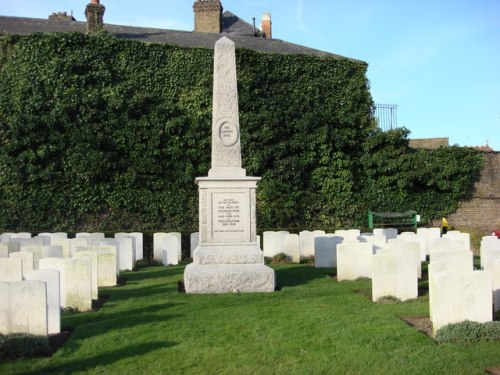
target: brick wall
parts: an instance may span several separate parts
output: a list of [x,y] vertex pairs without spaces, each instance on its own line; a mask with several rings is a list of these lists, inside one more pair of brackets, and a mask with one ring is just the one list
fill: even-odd
[[500,152],[484,153],[484,165],[480,179],[475,185],[474,191],[471,199],[466,200],[459,202],[459,207],[456,213],[448,217],[449,225],[458,228],[473,228],[486,232],[490,232],[494,229],[500,229]]
[[428,149],[435,149],[440,147],[441,146],[449,146],[449,138],[421,138],[419,139],[410,139],[409,142],[409,146],[413,148]]

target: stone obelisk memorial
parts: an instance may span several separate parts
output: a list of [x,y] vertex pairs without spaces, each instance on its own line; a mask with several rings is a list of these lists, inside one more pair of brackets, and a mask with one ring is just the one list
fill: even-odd
[[186,267],[184,275],[185,291],[191,293],[273,292],[275,286],[275,275],[272,269],[264,265],[263,253],[257,244],[256,221],[256,188],[259,177],[246,176],[246,170],[242,169],[235,52],[234,42],[223,36],[215,45],[214,65],[212,132],[212,161],[208,176],[195,179],[199,189],[199,246],[194,250],[192,263]]

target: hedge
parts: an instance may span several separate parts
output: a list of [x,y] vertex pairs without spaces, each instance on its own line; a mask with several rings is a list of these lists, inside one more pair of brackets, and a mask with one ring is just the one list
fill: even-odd
[[[162,230],[196,230],[198,223],[198,204],[195,177],[207,175],[210,164],[211,103],[213,50],[201,48],[185,48],[164,44],[150,44],[116,38],[106,33],[94,35],[53,33],[22,36],[2,35],[0,44],[0,230],[65,231]],[[458,200],[470,190],[481,168],[481,158],[475,151],[453,147],[429,153],[409,149],[405,129],[384,134],[376,129],[365,63],[349,59],[303,55],[266,54],[238,48],[237,65],[243,166],[249,174],[263,177],[258,189],[258,226],[263,227],[333,227],[365,225],[367,210],[418,210],[429,220],[454,211]]]

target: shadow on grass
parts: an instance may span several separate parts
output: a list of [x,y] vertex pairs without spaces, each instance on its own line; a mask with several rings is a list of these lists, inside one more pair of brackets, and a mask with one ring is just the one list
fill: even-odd
[[300,266],[278,267],[275,270],[276,278],[278,287],[282,288],[285,287],[292,287],[307,283],[317,279],[321,279],[326,276],[311,266],[303,265]]
[[184,273],[184,267],[175,266],[171,267],[155,267],[155,270],[151,270],[147,267],[141,269],[137,271],[131,271],[123,272],[123,276],[125,276],[128,280],[128,282],[136,281],[140,281],[148,279],[152,279],[162,277],[170,277],[180,275]]
[[[92,356],[68,361],[64,363],[48,366],[43,369],[38,369],[32,372],[26,372],[26,374],[62,374],[60,373],[69,374],[79,371],[88,371],[103,366],[108,366],[124,358],[132,358],[136,357],[140,361],[140,357],[148,353],[156,350],[176,346],[177,342],[161,341],[152,341],[154,342],[142,343],[111,351],[108,351]],[[103,372],[107,371],[103,369],[99,369]]]
[[[85,339],[97,335],[116,330],[132,328],[130,327],[145,325],[153,323],[163,323],[169,319],[181,317],[184,315],[176,314],[170,314],[166,311],[180,304],[177,303],[161,303],[154,305],[150,305],[139,308],[125,310],[121,309],[115,312],[107,312],[103,314],[91,316],[70,316],[65,319],[63,329],[75,330],[72,336],[73,339]],[[76,343],[72,341],[68,345],[75,345]]]

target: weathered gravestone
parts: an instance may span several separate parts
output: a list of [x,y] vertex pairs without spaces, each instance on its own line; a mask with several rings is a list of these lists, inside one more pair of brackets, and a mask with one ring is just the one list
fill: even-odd
[[212,164],[207,177],[196,178],[196,182],[199,188],[199,221],[200,243],[194,253],[193,262],[185,268],[184,279],[186,293],[268,292],[274,291],[275,286],[275,275],[272,269],[264,265],[263,253],[257,243],[256,220],[256,187],[260,178],[246,176],[246,170],[242,168],[241,159],[240,132],[238,108],[235,49],[234,43],[224,36],[215,44],[214,61],[213,108],[212,131]]
[[106,245],[100,244],[97,249],[98,259],[97,281],[98,287],[108,287],[117,285],[117,251],[116,246],[110,245]]
[[5,282],[14,282],[23,280],[22,265],[22,259],[18,258],[0,258],[0,281]]
[[20,281],[10,284],[10,301],[11,323],[11,333],[29,333],[29,334],[46,336],[48,332],[46,287],[46,283],[41,281]]
[[42,281],[46,284],[47,302],[47,320],[48,334],[55,334],[60,333],[61,318],[60,309],[60,278],[59,271],[55,270],[42,270],[38,269],[31,272],[26,276],[25,280]]
[[79,311],[89,311],[92,307],[92,292],[91,269],[91,264],[89,260],[84,258],[70,258],[64,260],[65,265],[66,289],[66,307],[70,307]]
[[486,271],[470,271],[463,273],[449,273],[445,272],[437,274],[428,282],[434,293],[428,297],[432,303],[431,317],[434,333],[440,328],[448,324],[461,322],[467,320],[483,323],[492,320],[492,274]]
[[96,250],[91,251],[77,251],[75,254],[75,258],[81,258],[86,259],[90,262],[91,270],[91,293],[93,301],[98,299],[98,255]]
[[108,250],[109,252],[112,247],[116,257],[116,273],[118,276],[120,271],[119,266],[119,253],[120,255],[119,243],[116,239],[112,238],[106,238],[100,242],[99,246],[92,247],[93,251],[95,251],[99,253],[99,249],[101,249],[103,245],[104,246],[109,246]]
[[14,252],[9,254],[9,258],[20,259],[22,260],[22,272],[23,276],[34,269],[33,265],[34,263],[34,257],[33,253],[29,252],[24,252],[18,251],[20,252]]
[[32,254],[33,256],[33,269],[38,269],[38,267],[39,259],[42,258],[42,247],[44,246],[38,245],[24,245],[20,247],[20,251],[23,252],[27,252]]

